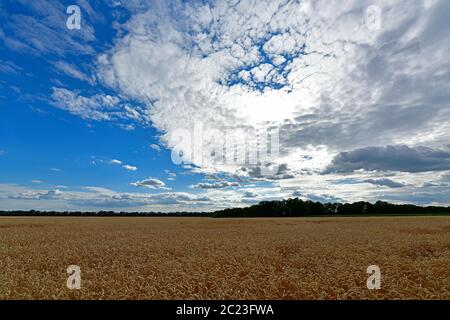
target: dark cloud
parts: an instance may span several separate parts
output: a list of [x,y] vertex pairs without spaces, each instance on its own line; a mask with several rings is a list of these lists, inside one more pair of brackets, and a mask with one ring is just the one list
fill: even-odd
[[385,178],[381,179],[369,179],[363,180],[363,182],[372,184],[378,186],[386,186],[392,188],[400,188],[405,187],[405,185],[401,183],[393,181],[393,180]]
[[290,173],[290,170],[287,165],[283,163],[278,165],[272,164],[267,164],[265,169],[269,169],[267,173],[262,171],[260,166],[256,166],[248,168],[246,166],[240,169],[247,174],[251,179],[258,180],[267,180],[265,181],[274,180],[281,180],[290,179],[294,178],[294,175]]
[[448,185],[444,183],[439,183],[427,182],[422,185],[422,188],[432,188],[447,187],[445,188],[449,187]]
[[243,197],[246,198],[255,198],[259,195],[258,194],[248,191],[244,193]]
[[449,189],[448,187],[438,192],[432,191],[434,192],[424,192],[419,190],[412,195],[402,194],[387,194],[383,197],[385,201],[393,202],[408,203],[412,203],[418,205],[448,205],[448,199],[450,195],[449,193]]
[[324,173],[346,173],[358,170],[375,171],[390,171],[413,172],[439,171],[446,170],[450,170],[450,152],[426,147],[411,147],[404,145],[394,145],[396,146],[376,147],[370,147],[362,148],[347,152],[342,152],[335,156],[331,164],[324,171]]
[[294,191],[292,194],[293,197],[300,197],[303,195],[298,191]]
[[314,194],[308,193],[310,194],[305,194],[304,197],[305,198],[312,201],[317,202],[325,203],[340,202],[345,202],[341,198],[333,196],[334,195],[324,194]]

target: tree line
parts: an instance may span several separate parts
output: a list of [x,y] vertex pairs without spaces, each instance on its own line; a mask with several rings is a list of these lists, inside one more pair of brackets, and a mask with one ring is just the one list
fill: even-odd
[[352,203],[326,203],[306,201],[297,198],[278,201],[264,201],[252,206],[243,208],[230,208],[212,213],[214,217],[293,217],[316,216],[357,216],[380,215],[446,215],[450,214],[450,207],[429,206],[425,207],[408,204],[394,204],[382,201],[378,201],[375,203],[361,201]]
[[351,203],[326,203],[307,201],[298,198],[275,201],[263,201],[258,204],[247,207],[237,208],[230,208],[213,212],[129,212],[101,211],[86,212],[78,211],[39,211],[35,210],[25,211],[16,210],[10,211],[0,211],[0,216],[87,216],[110,217],[127,217],[132,216],[139,217],[143,216],[164,217],[243,217],[294,217],[317,216],[371,216],[394,215],[450,215],[450,207],[428,206],[418,206],[410,204],[394,204],[382,201],[378,201],[373,203],[363,201]]

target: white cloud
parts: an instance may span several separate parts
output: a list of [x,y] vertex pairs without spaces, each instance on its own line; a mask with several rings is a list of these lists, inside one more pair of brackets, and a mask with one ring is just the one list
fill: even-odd
[[139,169],[135,166],[133,166],[128,164],[124,164],[123,161],[117,159],[113,159],[108,162],[114,165],[122,165],[122,168],[129,171],[136,171]]
[[92,86],[95,82],[94,78],[87,75],[81,71],[75,66],[70,64],[65,61],[58,61],[54,63],[55,68],[69,76],[76,79],[90,83]]
[[[274,161],[281,168],[275,175],[263,176],[258,168],[234,163],[221,164],[215,156],[209,164],[192,157],[188,158],[194,165],[184,167],[193,172],[240,179],[241,190],[208,188],[200,190],[217,206],[242,205],[242,195],[258,195],[245,199],[257,200],[290,196],[294,192],[310,199],[343,199],[347,201],[388,199],[424,203],[450,203],[448,188],[448,143],[450,136],[450,63],[449,2],[444,0],[354,1],[325,0],[309,1],[222,1],[184,3],[158,1],[148,2],[132,1],[122,4],[130,10],[131,19],[120,26],[111,50],[100,55],[93,65],[99,68],[95,78],[85,73],[86,68],[63,61],[55,62],[54,67],[74,78],[92,83],[97,79],[109,89],[90,95],[63,88],[61,83],[52,89],[52,105],[87,120],[110,121],[129,131],[140,125],[153,125],[161,134],[161,142],[150,147],[158,152],[164,146],[172,150],[178,145],[177,130],[193,128],[203,122],[204,132],[217,134],[204,137],[203,145],[215,151],[221,150],[224,138],[235,140],[238,145],[244,145],[243,128],[263,131],[273,127],[280,127],[280,156]],[[29,2],[29,9],[37,17],[12,15],[2,26],[0,39],[10,49],[37,55],[50,54],[65,58],[70,51],[92,56],[94,51],[90,44],[95,38],[94,29],[88,25],[77,35],[68,32],[60,22],[66,16],[60,4]],[[109,202],[124,205],[129,202],[150,203],[146,197],[127,194],[87,191],[69,194],[56,190],[41,190],[36,194],[23,194],[37,200],[46,198],[56,201],[83,201],[105,205]],[[365,25],[365,11],[371,4],[381,7],[381,29],[375,30]],[[150,178],[133,184],[144,187],[165,188],[164,182]],[[89,21],[101,20],[101,14],[82,1]],[[197,197],[171,193],[161,197],[168,203]],[[244,190],[247,181],[264,181],[267,185],[259,190]],[[19,73],[22,67],[5,62],[0,72]],[[135,168],[121,162],[116,165]],[[329,174],[321,175],[325,168]]]
[[[88,55],[94,54],[95,52],[91,45],[95,38],[94,29],[89,22],[94,20],[93,16],[89,14],[83,15],[83,28],[72,33],[66,26],[65,22],[67,18],[66,10],[67,8],[63,3],[48,1],[19,1],[15,3],[16,9],[12,12],[7,12],[9,18],[4,20],[0,34],[0,38],[9,49],[30,54],[39,55],[51,54],[56,56],[65,57],[71,54]],[[84,5],[85,9],[90,5]]]
[[[290,169],[283,174],[271,177],[282,185],[301,184],[303,180],[321,181],[317,196],[332,194],[336,179],[317,175],[341,152],[374,146],[403,145],[413,148],[422,145],[437,150],[450,139],[450,112],[447,106],[450,96],[450,61],[449,21],[450,4],[446,1],[368,1],[348,2],[323,0],[294,2],[244,0],[239,2],[225,1],[209,4],[193,3],[170,7],[158,2],[158,9],[140,10],[124,27],[126,31],[112,50],[99,57],[99,77],[104,83],[124,95],[149,105],[151,123],[162,133],[161,142],[171,150],[178,144],[176,133],[179,128],[194,128],[196,124],[203,123],[206,131],[228,132],[242,146],[244,137],[238,133],[239,128],[267,129],[274,126],[280,128],[280,155],[276,162]],[[233,175],[242,175],[242,165],[213,163],[206,165],[194,158],[187,158],[196,165],[196,172],[212,173],[223,172]],[[352,189],[356,196],[351,196],[348,189],[340,195],[345,198],[380,196],[377,186],[369,184]],[[366,24],[366,8],[375,4],[381,8],[381,29],[375,30]],[[220,151],[224,135],[204,137],[204,145]],[[421,176],[415,172],[414,177],[418,182]],[[245,171],[249,176],[255,169]]]
[[115,159],[114,159],[109,162],[112,164],[116,164],[121,165],[122,163],[122,161]]
[[143,187],[153,189],[168,189],[166,188],[165,187],[165,183],[162,181],[158,179],[154,178],[148,178],[141,181],[138,181],[130,184],[137,187]]
[[118,126],[126,131],[132,131],[136,129],[136,126],[132,124],[118,124]]
[[147,109],[137,106],[131,107],[128,103],[123,101],[119,97],[103,94],[96,94],[89,97],[83,96],[74,91],[72,91],[64,88],[52,87],[51,104],[56,107],[86,120],[101,121],[111,121],[120,122],[117,124],[125,129],[130,129],[132,124],[126,123],[121,123],[121,121],[132,121],[143,125],[148,123]]
[[88,186],[76,188],[72,187],[65,187],[64,192],[57,188],[49,189],[42,188],[38,189],[25,187],[13,184],[0,184],[0,210],[80,210],[87,211],[109,210],[113,209],[117,211],[163,211],[161,212],[181,210],[194,211],[203,208],[208,211],[213,209],[214,204],[208,196],[182,192],[163,192],[151,194],[147,193],[123,193],[101,187]]
[[231,187],[238,187],[240,186],[239,183],[235,182],[223,181],[219,181],[221,182],[209,183],[199,183],[195,185],[193,185],[194,188],[209,189],[219,189]]
[[172,181],[174,181],[175,180],[177,175],[175,174],[177,173],[171,172],[168,170],[164,170],[164,171],[168,176],[167,180]]
[[[78,95],[78,94],[67,89],[54,87],[52,95],[53,105],[63,110],[67,111],[84,119],[100,121],[105,120],[112,120],[113,116],[112,110],[118,110],[120,101],[117,97],[113,97],[108,95],[100,95],[98,94],[91,97],[86,97]],[[109,109],[109,111],[105,111],[105,109]]]
[[155,144],[150,144],[150,148],[158,152],[162,151],[161,150],[161,147],[159,145]]
[[22,68],[13,62],[12,61],[0,60],[0,73],[13,74],[20,74],[23,70],[23,68]]

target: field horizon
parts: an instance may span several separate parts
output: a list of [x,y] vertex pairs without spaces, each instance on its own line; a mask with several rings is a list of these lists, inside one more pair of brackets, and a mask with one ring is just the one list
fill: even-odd
[[[0,217],[0,299],[147,299],[151,300],[194,299],[258,299],[262,300],[343,299],[450,299],[450,217],[414,217],[363,217],[237,218],[217,219],[206,217],[156,217],[150,219],[132,217]],[[79,290],[68,290],[66,268],[71,265],[79,266],[81,271],[81,286]],[[367,289],[367,268],[373,265],[379,266],[381,273],[381,287],[377,290]]]
[[0,216],[65,216],[69,217],[74,216],[125,216],[123,217],[131,216],[135,217],[148,216],[159,216],[164,217],[168,216],[185,217],[187,216],[198,217],[249,217],[337,217],[400,216],[450,216],[450,207],[434,206],[420,206],[409,203],[395,204],[380,200],[375,202],[360,201],[351,203],[333,202],[322,203],[318,201],[304,200],[297,197],[280,200],[266,201],[262,201],[255,205],[240,207],[230,207],[221,210],[201,211],[170,211],[166,212],[144,211],[121,211],[113,210],[87,211],[60,211],[54,210],[50,211],[32,210],[0,210]]

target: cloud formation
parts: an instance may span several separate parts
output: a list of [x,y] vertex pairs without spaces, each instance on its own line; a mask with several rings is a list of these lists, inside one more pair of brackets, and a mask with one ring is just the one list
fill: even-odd
[[150,144],[150,147],[151,149],[156,151],[159,152],[161,151],[161,147],[159,145],[155,144]]
[[375,147],[369,147],[357,149],[349,152],[342,152],[334,157],[331,164],[326,168],[325,173],[346,173],[358,170],[377,171],[390,171],[415,172],[438,171],[450,170],[450,151],[437,149],[433,149],[426,147],[409,147],[405,145],[395,145],[397,146]]
[[[53,54],[52,68],[74,79],[83,81],[83,88],[95,83],[95,87],[85,91],[54,82],[51,94],[51,105],[89,121],[108,121],[128,130],[141,126],[153,126],[160,135],[160,142],[149,147],[156,151],[162,149],[196,151],[192,146],[202,141],[202,156],[208,155],[206,163],[193,152],[187,152],[183,169],[217,178],[218,182],[201,183],[196,186],[203,195],[195,198],[198,204],[202,196],[213,199],[217,205],[242,205],[242,199],[253,200],[287,197],[294,194],[321,201],[338,200],[350,201],[379,199],[423,203],[450,203],[447,177],[450,170],[450,81],[450,19],[450,2],[445,0],[351,1],[330,0],[276,1],[231,0],[185,1],[171,0],[108,2],[112,8],[128,10],[114,26],[117,32],[112,43],[100,52],[92,46],[96,36],[90,23],[103,20],[101,14],[85,1],[81,1],[88,23],[81,33],[75,34],[64,31],[64,9],[59,3],[22,1],[20,5],[29,5],[30,15],[8,17],[0,9],[0,16],[5,21],[0,30],[0,40],[11,50],[37,55]],[[279,149],[276,157],[268,163],[222,162],[224,146],[228,141],[235,147],[232,159],[242,156],[249,162],[251,152],[265,145],[248,139],[248,134],[268,132],[279,129]],[[136,195],[102,192],[96,193],[98,203],[125,203]],[[131,184],[152,189],[165,189],[165,183],[153,177]],[[67,61],[73,52],[93,59],[90,69]],[[21,73],[21,67],[5,61],[0,73]],[[366,15],[369,6],[377,6],[381,15],[373,20]],[[161,198],[168,203],[179,202],[185,194],[167,195]],[[46,190],[39,197],[61,197]],[[199,138],[194,129],[203,126],[203,135]],[[237,179],[233,187],[221,179]],[[277,168],[268,174],[261,171],[269,167]],[[244,190],[248,183],[255,183],[254,189]],[[137,202],[148,203],[139,196]],[[132,167],[121,162],[116,165]]]
[[392,188],[400,188],[405,187],[405,185],[401,183],[393,181],[393,180],[386,178],[382,178],[384,179],[369,179],[363,180],[363,182],[372,184],[378,186],[384,186]]
[[123,169],[124,169],[128,171],[136,171],[139,169],[135,166],[133,166],[128,164],[124,164],[123,161],[117,159],[113,159],[108,162],[114,165],[121,165]]
[[167,192],[151,194],[145,193],[121,193],[106,188],[87,186],[79,188],[70,188],[63,191],[59,189],[31,189],[16,185],[8,185],[0,184],[0,199],[2,202],[1,210],[10,208],[27,210],[34,209],[41,209],[42,204],[45,203],[44,211],[50,208],[60,211],[62,207],[75,209],[82,208],[85,210],[99,210],[112,208],[119,209],[152,211],[159,211],[176,210],[176,208],[184,208],[189,211],[194,210],[200,206],[204,206],[211,205],[212,201],[208,196],[203,195],[199,195],[183,192]]
[[168,189],[166,188],[165,187],[165,183],[162,181],[158,179],[154,178],[148,178],[143,180],[131,183],[131,185],[138,187],[142,187],[152,189]]
[[64,88],[52,87],[51,104],[56,107],[86,120],[101,121],[117,121],[124,120],[144,124],[148,123],[147,112],[146,108],[135,106],[132,107],[121,99],[115,96],[102,94],[98,94],[88,97],[80,95],[76,92]]
[[[65,23],[67,19],[66,8],[62,3],[54,1],[34,1],[20,0],[15,2],[16,9],[12,12],[4,11],[0,6],[0,18],[3,22],[0,31],[0,38],[7,47],[12,50],[21,53],[26,53],[41,56],[51,54],[61,57],[66,57],[72,55],[93,55],[95,51],[91,44],[95,39],[95,32],[91,23],[100,21],[101,19],[99,15],[91,6],[87,1],[80,1],[79,4],[83,9],[84,14],[83,19],[83,28],[74,32],[70,32]],[[21,13],[15,12],[19,6],[22,10]]]
[[[382,12],[380,29],[367,25],[367,8],[375,3],[368,1],[343,3],[339,1],[259,1],[242,1],[236,5],[231,1],[212,1],[202,4],[195,2],[181,5],[177,2],[157,3],[141,9],[124,27],[127,32],[110,52],[100,57],[99,78],[107,85],[149,106],[152,124],[162,132],[161,141],[171,149],[176,146],[175,131],[181,128],[192,128],[199,123],[223,132],[244,127],[266,129],[277,125],[280,129],[281,157],[277,160],[295,170],[323,168],[335,154],[344,150],[399,143],[412,146],[420,142],[437,146],[448,137],[450,113],[445,106],[450,97],[449,85],[450,65],[447,56],[450,51],[445,30],[449,23],[443,16],[443,12],[449,12],[450,6],[447,1],[389,2],[375,2]],[[216,164],[212,169],[234,173],[241,169],[237,166]],[[213,137],[204,137],[206,145],[220,149],[222,140]],[[241,146],[245,137],[234,136]],[[299,161],[299,155],[307,155],[307,161]],[[188,159],[202,168],[192,157]]]
[[235,182],[223,181],[219,181],[221,182],[207,183],[200,183],[193,186],[193,187],[197,188],[206,189],[218,189],[230,187],[236,187],[240,186],[239,183]]

